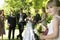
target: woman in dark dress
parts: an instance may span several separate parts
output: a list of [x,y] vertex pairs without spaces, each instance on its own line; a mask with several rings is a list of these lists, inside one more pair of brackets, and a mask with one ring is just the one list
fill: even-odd
[[2,36],[2,40],[3,40],[3,34],[5,34],[4,25],[4,11],[2,10],[0,10],[0,36]]

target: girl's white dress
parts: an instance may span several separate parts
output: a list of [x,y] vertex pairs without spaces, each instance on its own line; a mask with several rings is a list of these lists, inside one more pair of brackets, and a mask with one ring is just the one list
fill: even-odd
[[[53,29],[53,24],[54,20],[55,19],[51,20],[51,22],[48,27],[49,30],[47,35],[49,35],[53,33],[54,32]],[[55,39],[49,39],[52,40],[60,40],[60,26],[59,24],[59,27],[58,31],[59,29],[59,34],[57,38]],[[58,16],[56,17],[60,19],[60,16]]]
[[32,22],[30,21],[28,21],[26,25],[26,29],[23,37],[23,40],[35,40],[33,31],[32,26]]

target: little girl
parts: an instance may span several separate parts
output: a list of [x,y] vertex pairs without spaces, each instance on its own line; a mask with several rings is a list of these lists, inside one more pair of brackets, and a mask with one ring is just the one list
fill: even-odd
[[60,40],[60,18],[59,13],[60,1],[58,0],[50,0],[49,2],[48,0],[47,7],[47,12],[53,17],[48,27],[49,31],[48,29],[48,34],[46,35],[41,35],[40,39],[53,40]]

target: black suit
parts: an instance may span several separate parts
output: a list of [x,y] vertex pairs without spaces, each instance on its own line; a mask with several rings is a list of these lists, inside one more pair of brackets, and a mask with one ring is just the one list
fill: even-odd
[[12,30],[13,31],[12,36],[13,34],[12,39],[14,39],[14,35],[16,24],[16,17],[14,16],[9,16],[8,19],[8,23],[10,24],[9,27],[9,32],[8,36],[9,40],[10,40],[11,34]]
[[25,17],[26,19],[27,17],[26,13],[23,13],[23,25],[26,25]]
[[[36,14],[34,17],[33,22],[34,20],[33,25],[33,29],[34,29],[36,24],[40,21],[38,20],[41,20],[41,18],[40,14]],[[39,39],[38,35],[34,32],[35,40],[39,40]]]
[[33,24],[33,28],[34,30],[34,26],[39,22],[37,21],[41,20],[41,18],[40,14],[36,14],[36,16],[34,16],[33,22],[34,20]]
[[[25,13],[22,13],[22,15],[18,14],[17,15],[17,19],[19,31],[19,35],[17,36],[17,40],[19,36],[21,40],[22,40],[22,33],[24,29],[24,25],[27,23],[24,21],[27,16]],[[22,18],[22,21],[19,22],[20,18]]]

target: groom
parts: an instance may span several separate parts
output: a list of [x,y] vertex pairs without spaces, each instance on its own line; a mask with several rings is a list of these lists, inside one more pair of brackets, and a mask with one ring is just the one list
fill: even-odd
[[22,8],[19,10],[19,14],[17,14],[17,19],[19,31],[19,35],[17,35],[17,40],[19,36],[21,40],[24,39],[22,37],[22,33],[24,29],[24,24],[25,24],[27,23],[23,20],[27,17],[25,13],[23,13],[23,9]]

